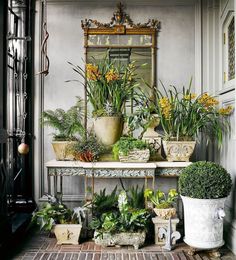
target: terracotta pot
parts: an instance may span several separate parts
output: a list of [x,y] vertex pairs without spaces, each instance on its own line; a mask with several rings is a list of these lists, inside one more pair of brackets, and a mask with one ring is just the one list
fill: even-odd
[[94,128],[95,134],[99,142],[106,146],[110,146],[116,143],[119,139],[122,133],[123,129],[123,117],[115,116],[111,117],[100,117],[94,118]]
[[81,161],[84,162],[91,162],[95,160],[94,155],[89,151],[82,153],[77,153],[79,152],[74,153],[75,160]]
[[73,245],[79,244],[79,238],[82,227],[82,225],[80,224],[56,224],[54,228],[54,232],[57,240],[57,244],[75,244]]
[[160,219],[165,219],[174,218],[176,215],[176,209],[174,208],[169,208],[163,209],[155,208],[153,209],[157,217],[162,218]]
[[150,150],[148,149],[141,150],[136,149],[129,151],[130,152],[126,155],[121,154],[123,153],[119,153],[119,158],[120,162],[136,163],[139,162],[148,162],[148,161],[150,157]]
[[68,148],[68,146],[76,142],[70,141],[53,141],[52,144],[55,155],[57,160],[61,161],[74,160],[74,157],[73,152],[71,152]]
[[168,161],[181,161],[188,162],[190,157],[192,154],[194,150],[196,143],[196,141],[163,141],[163,146],[166,157]]

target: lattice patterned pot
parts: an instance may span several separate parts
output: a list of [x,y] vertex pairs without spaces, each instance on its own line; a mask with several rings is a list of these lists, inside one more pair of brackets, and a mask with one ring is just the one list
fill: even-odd
[[150,157],[150,151],[151,150],[147,149],[142,150],[134,149],[130,151],[129,152],[126,156],[125,154],[119,153],[119,158],[120,162],[128,162],[132,163],[141,162],[148,162],[148,161]]
[[155,212],[156,216],[162,219],[166,219],[173,218],[176,216],[176,209],[174,208],[158,209],[160,208],[153,208],[154,212]]
[[192,154],[194,150],[196,143],[196,141],[163,141],[163,146],[166,157],[168,161],[181,161],[188,162],[190,157]]
[[54,228],[54,232],[57,240],[57,244],[78,244],[80,234],[82,227],[82,225],[80,224],[56,224]]
[[130,245],[134,246],[134,249],[137,249],[144,244],[146,236],[146,234],[143,230],[143,232],[126,232],[118,233],[114,234],[106,233],[101,234],[95,231],[94,236],[95,243],[99,245],[106,246],[110,246],[121,245],[119,246],[126,245]]

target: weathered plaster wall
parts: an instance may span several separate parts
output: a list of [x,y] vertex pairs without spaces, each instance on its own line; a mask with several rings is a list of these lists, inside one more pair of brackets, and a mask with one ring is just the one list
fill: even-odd
[[[233,80],[230,85],[224,83],[223,77],[224,69],[223,67],[224,61],[222,53],[224,47],[223,40],[223,28],[228,16],[234,12],[234,0],[209,0],[203,2],[203,36],[202,40],[203,52],[203,61],[202,65],[203,77],[202,92],[207,91],[218,96],[221,105],[231,105],[235,107],[235,83]],[[198,158],[203,159],[213,160],[224,166],[232,175],[234,185],[231,194],[226,203],[225,238],[227,244],[236,254],[236,211],[235,200],[236,196],[235,185],[236,170],[235,163],[236,155],[235,151],[236,145],[235,140],[235,111],[231,117],[232,132],[230,137],[225,137],[223,143],[222,149],[218,150],[216,146],[212,146],[207,149],[201,143],[201,152]]]
[[[76,78],[75,74],[67,63],[69,61],[75,64],[82,65],[82,58],[84,57],[83,40],[83,32],[80,25],[81,19],[90,18],[96,19],[102,22],[109,22],[116,5],[116,1],[103,1],[102,4],[98,1],[48,1],[47,20],[50,36],[48,42],[48,53],[50,60],[50,71],[49,75],[45,77],[43,90],[39,94],[41,93],[42,103],[36,98],[39,110],[52,109],[60,107],[67,110],[75,101],[75,96],[79,95],[83,95],[83,89],[81,85],[77,83],[65,83],[66,80]],[[145,22],[150,18],[156,18],[160,20],[162,28],[158,37],[158,55],[157,59],[158,63],[157,70],[158,78],[162,80],[166,85],[173,84],[180,86],[188,84],[190,77],[195,75],[195,8],[194,1],[162,1],[126,1],[126,10],[135,22]],[[36,134],[36,155],[43,155],[41,164],[36,167],[37,174],[36,197],[41,197],[46,190],[46,172],[43,167],[43,163],[55,158],[50,144],[51,138],[49,129],[44,129],[42,141],[42,146],[38,145],[40,142],[40,131]],[[79,178],[65,178],[64,190],[68,200],[80,200],[83,196],[83,180]],[[174,185],[175,180],[159,181],[159,185],[162,183],[165,187]],[[38,78],[36,77],[36,92],[40,89]],[[36,56],[39,57],[39,46],[36,44]],[[36,43],[40,33],[36,30]],[[36,71],[40,70],[36,59]],[[36,116],[39,116],[40,111],[36,111]],[[38,187],[39,182],[42,181],[42,185]],[[113,181],[115,185],[118,181]],[[36,20],[36,24],[40,21]]]

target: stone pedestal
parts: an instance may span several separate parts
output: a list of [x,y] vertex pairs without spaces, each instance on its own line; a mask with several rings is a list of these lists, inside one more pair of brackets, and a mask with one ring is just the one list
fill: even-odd
[[[169,220],[163,219],[156,217],[154,218],[152,218],[152,220],[155,226],[155,244],[160,246],[165,245],[165,238],[163,239],[159,238],[159,236],[158,236],[160,228],[164,228],[166,229],[168,228],[168,224]],[[176,231],[176,227],[179,222],[179,219],[177,218],[172,218],[171,220],[172,228],[172,232],[175,231]],[[177,243],[176,242],[174,239],[172,242],[173,245]]]

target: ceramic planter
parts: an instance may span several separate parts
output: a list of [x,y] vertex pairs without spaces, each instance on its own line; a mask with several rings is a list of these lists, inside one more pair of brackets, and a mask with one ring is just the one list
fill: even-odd
[[174,208],[169,208],[163,209],[155,208],[153,209],[157,217],[163,219],[168,220],[166,219],[172,218],[176,216],[176,209]]
[[184,218],[185,236],[184,241],[190,246],[197,249],[213,249],[221,247],[224,243],[223,238],[223,219],[225,215],[223,208],[226,198],[216,199],[198,199],[181,196],[183,201],[184,209]]
[[188,162],[190,157],[192,154],[194,150],[196,143],[196,141],[163,141],[163,146],[166,157],[168,161],[181,161]]
[[82,227],[82,225],[80,224],[56,224],[54,228],[54,232],[57,240],[57,244],[78,244],[80,234]]
[[95,134],[99,142],[106,146],[110,146],[116,143],[119,139],[122,133],[123,129],[123,117],[115,116],[113,117],[100,117],[94,118],[94,128]]
[[148,161],[150,157],[150,150],[148,149],[141,150],[135,149],[130,151],[129,152],[126,156],[125,154],[119,153],[119,158],[120,162],[126,162],[135,163],[148,162]]
[[146,236],[146,234],[143,230],[143,232],[123,232],[114,234],[106,233],[101,234],[96,231],[95,230],[94,237],[95,243],[99,245],[106,246],[110,246],[121,245],[119,246],[126,245],[130,245],[134,246],[134,249],[137,249],[144,244]]
[[75,142],[67,141],[53,141],[52,144],[55,155],[57,160],[61,161],[74,160],[74,156],[72,152],[69,151],[68,146],[74,143]]
[[160,119],[159,115],[155,114],[151,116],[153,117],[152,118],[149,124],[147,129],[144,133],[142,139],[143,140],[149,143],[155,151],[155,153],[152,153],[150,160],[155,161],[161,160],[162,159],[161,154],[161,138],[159,134],[155,131],[155,128],[159,125],[160,121]]

